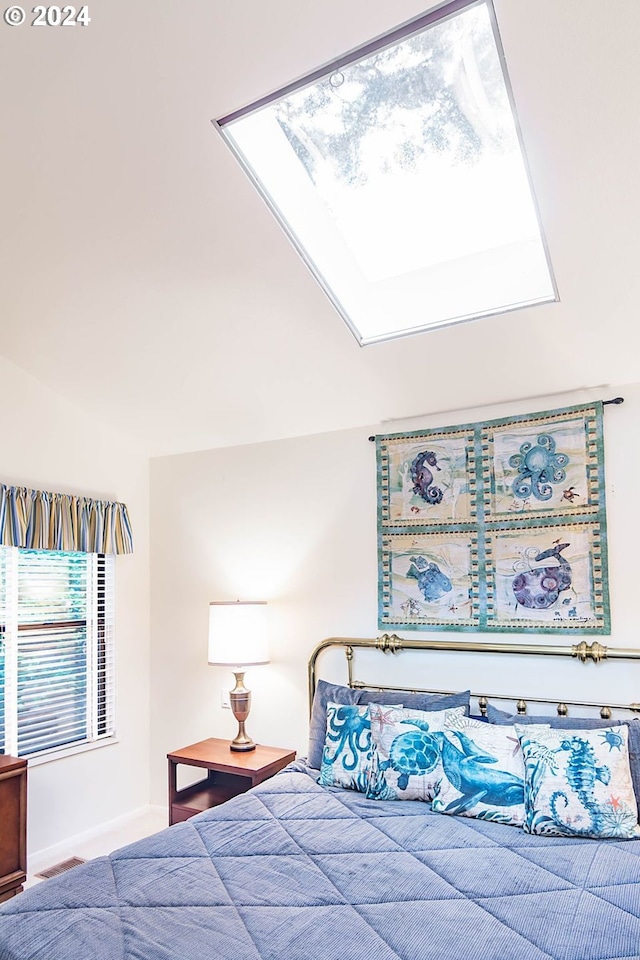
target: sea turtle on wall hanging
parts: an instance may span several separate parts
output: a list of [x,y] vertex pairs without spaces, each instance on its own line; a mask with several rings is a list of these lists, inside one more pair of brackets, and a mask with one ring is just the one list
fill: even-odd
[[572,582],[572,572],[570,564],[562,555],[562,551],[569,547],[570,543],[560,543],[545,551],[538,553],[533,560],[537,562],[554,557],[559,561],[558,565],[540,567],[519,573],[512,579],[512,588],[517,602],[526,608],[547,609],[553,605],[561,592],[570,589]]
[[452,590],[451,580],[443,573],[435,562],[429,562],[422,556],[412,556],[410,560],[410,566],[405,576],[417,579],[419,588],[427,602],[433,602]]

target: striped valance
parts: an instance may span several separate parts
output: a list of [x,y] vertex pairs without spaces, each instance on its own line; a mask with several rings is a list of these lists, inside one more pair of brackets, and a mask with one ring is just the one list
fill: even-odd
[[0,483],[0,544],[32,549],[109,554],[125,554],[133,552],[133,540],[126,504],[4,485]]

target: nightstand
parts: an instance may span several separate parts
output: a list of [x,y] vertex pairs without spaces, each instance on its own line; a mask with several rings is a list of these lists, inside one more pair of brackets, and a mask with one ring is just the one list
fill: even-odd
[[[168,754],[169,808],[169,824],[178,823],[244,792],[274,775],[295,759],[295,751],[260,745],[250,752],[235,752],[230,749],[230,741],[210,738]],[[181,790],[177,789],[177,764],[203,768],[208,771],[206,778]]]

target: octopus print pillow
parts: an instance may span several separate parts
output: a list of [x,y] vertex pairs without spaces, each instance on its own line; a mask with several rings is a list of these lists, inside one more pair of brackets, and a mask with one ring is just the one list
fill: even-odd
[[514,726],[496,726],[466,717],[447,717],[442,738],[441,754],[443,774],[431,807],[435,812],[496,821],[522,827],[525,817],[524,795],[525,789],[525,771],[523,757],[518,736]]
[[464,706],[442,711],[424,711],[376,706],[371,708],[371,736],[375,747],[367,794],[371,799],[390,800],[402,799],[431,801],[442,775],[441,752],[442,737],[446,718],[451,715],[464,716],[467,710]]
[[637,805],[630,772],[628,748],[628,727],[622,725],[596,729],[557,729],[544,726],[525,726],[515,724],[524,755],[526,774],[525,803],[526,810],[524,830],[533,834],[602,838],[632,839],[639,836]]
[[[374,751],[371,735],[370,711],[378,705],[373,704],[361,705],[329,702],[326,709],[327,723],[326,735],[321,764],[319,783],[324,786],[335,786],[367,792]],[[385,710],[391,708],[381,707]]]

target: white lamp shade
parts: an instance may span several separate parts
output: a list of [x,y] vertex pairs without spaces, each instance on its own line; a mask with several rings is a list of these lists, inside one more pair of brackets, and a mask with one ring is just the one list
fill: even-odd
[[210,665],[246,666],[269,663],[269,656],[267,630],[267,601],[210,602],[208,661]]

